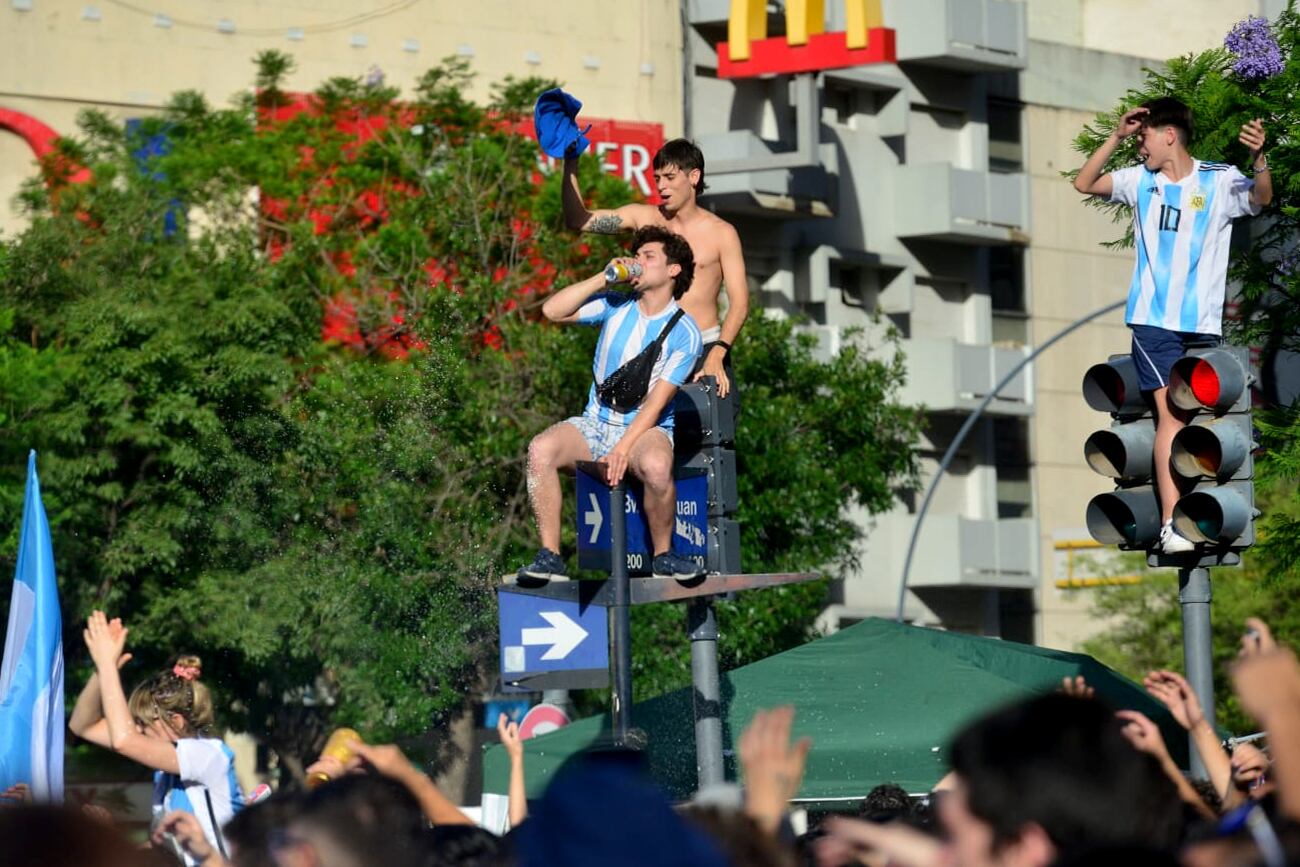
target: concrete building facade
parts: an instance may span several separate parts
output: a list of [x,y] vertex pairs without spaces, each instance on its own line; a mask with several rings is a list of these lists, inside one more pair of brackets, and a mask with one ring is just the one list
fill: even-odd
[[[726,39],[730,0],[570,0],[549,4],[486,0],[476,3],[229,0],[217,6],[157,0],[146,14],[125,3],[9,0],[0,5],[0,103],[70,134],[81,108],[99,108],[121,118],[153,113],[178,89],[197,89],[216,105],[251,86],[258,51],[279,48],[298,61],[287,86],[306,91],[330,76],[361,76],[376,68],[402,89],[444,56],[468,57],[479,75],[471,96],[482,99],[504,75],[554,77],[580,97],[591,116],[662,124],[667,138],[685,133],[700,141],[708,159],[709,205],[739,227],[754,295],[768,311],[803,317],[827,354],[851,338],[882,347],[887,330],[898,334],[909,372],[903,399],[927,407],[921,453],[924,484],[972,412],[1016,363],[1075,318],[1124,296],[1131,255],[1097,246],[1122,231],[1076,195],[1060,174],[1083,162],[1069,142],[1097,111],[1109,110],[1157,59],[1218,45],[1231,24],[1249,14],[1276,15],[1284,0],[1184,0],[1172,15],[1169,3],[1125,0],[883,0],[884,24],[896,32],[898,62],[787,76],[726,80],[718,76],[717,45]],[[1087,499],[1108,485],[1083,465],[1082,441],[1101,420],[1079,398],[1079,381],[1088,363],[1127,349],[1127,333],[1117,312],[1085,328],[1052,349],[993,400],[938,485],[911,564],[904,614],[914,621],[1069,648],[1090,633],[1086,594],[1057,587],[1085,574],[1076,557]],[[829,628],[867,615],[893,615],[920,494],[875,519],[858,516],[868,531],[859,572],[842,583],[823,621]],[[19,138],[0,134],[0,233],[22,226],[11,200],[34,164]],[[826,2],[828,30],[845,28],[844,2]],[[768,33],[783,34],[782,3],[768,3]]]
[[[133,4],[60,0],[5,0],[0,6],[0,106],[30,115],[62,134],[73,135],[78,111],[95,107],[121,119],[155,113],[176,90],[197,90],[216,106],[253,87],[256,54],[271,48],[293,55],[297,70],[287,79],[287,89],[310,91],[332,76],[358,77],[378,69],[389,83],[408,92],[420,75],[446,57],[467,57],[478,77],[468,95],[481,102],[504,76],[554,78],[581,95],[585,111],[595,117],[661,123],[667,136],[681,134],[682,76],[680,10],[677,0],[623,0],[613,5],[596,0],[567,0],[560,6],[497,0],[472,3],[231,0],[217,4],[156,0],[143,12]],[[0,232],[12,232],[23,224],[11,202],[22,181],[35,171],[30,151],[19,137],[0,134]]]

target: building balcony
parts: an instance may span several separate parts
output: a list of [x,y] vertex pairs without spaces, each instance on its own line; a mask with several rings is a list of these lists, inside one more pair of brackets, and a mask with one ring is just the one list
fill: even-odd
[[[1034,518],[978,519],[930,512],[924,521],[916,546],[908,579],[908,588],[1033,589],[1038,585],[1038,524]],[[864,564],[871,580],[847,580],[844,585],[844,604],[865,610],[879,610],[895,601],[915,517],[905,513],[892,513],[878,517],[868,536],[868,554]]]
[[1027,27],[1026,4],[1017,0],[884,0],[883,9],[885,25],[896,30],[897,57],[900,62],[914,62],[965,71],[1000,71],[1024,69],[1027,65]]
[[[929,412],[972,412],[1011,369],[1025,357],[1027,349],[962,343],[950,339],[918,337],[902,341],[906,359],[906,381],[899,398],[907,404],[923,405]],[[989,405],[985,412],[991,415],[1027,416],[1033,414],[1033,389],[1030,377],[1031,369],[1027,368],[1014,378]]]
[[701,148],[708,156],[708,189],[704,199],[721,212],[779,219],[795,217],[830,217],[833,182],[822,164],[821,147],[815,144],[806,157],[798,160],[796,151],[774,152],[770,145],[750,130],[732,130],[725,133],[700,135],[697,140]]
[[1023,244],[1028,242],[1028,178],[1022,174],[1003,174],[956,168],[946,163],[899,165],[895,179],[895,224],[897,237],[985,245]]

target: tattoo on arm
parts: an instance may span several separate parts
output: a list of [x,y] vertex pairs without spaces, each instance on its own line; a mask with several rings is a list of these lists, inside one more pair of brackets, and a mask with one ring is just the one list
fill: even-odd
[[612,215],[595,216],[589,221],[586,228],[589,232],[604,234],[615,234],[622,230],[622,218],[616,215]]

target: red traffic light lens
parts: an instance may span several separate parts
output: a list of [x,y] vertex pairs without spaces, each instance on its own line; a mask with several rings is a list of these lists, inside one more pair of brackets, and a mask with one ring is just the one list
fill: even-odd
[[1194,365],[1191,372],[1189,385],[1195,398],[1204,406],[1211,407],[1215,406],[1219,399],[1221,391],[1221,383],[1217,372],[1212,364],[1204,360],[1198,360]]

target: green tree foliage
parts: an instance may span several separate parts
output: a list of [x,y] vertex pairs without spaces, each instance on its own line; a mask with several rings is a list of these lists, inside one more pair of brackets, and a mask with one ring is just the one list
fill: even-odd
[[[484,107],[461,96],[470,70],[453,60],[425,74],[408,102],[381,84],[336,78],[306,98],[280,89],[290,59],[270,51],[258,59],[257,95],[216,110],[195,93],[177,93],[161,115],[129,128],[93,112],[23,193],[31,225],[0,251],[0,527],[16,528],[27,447],[36,447],[54,536],[69,637],[90,608],[103,607],[127,620],[137,658],[126,678],[182,649],[200,652],[233,726],[260,735],[291,762],[315,749],[328,726],[348,722],[379,740],[440,728],[490,682],[495,666],[495,583],[535,547],[522,467],[529,437],[581,409],[589,380],[595,332],[538,323],[539,302],[552,288],[596,271],[618,248],[618,238],[573,236],[560,219],[559,177],[538,174],[535,148],[513,126],[547,82],[506,80]],[[786,324],[755,316],[737,349],[737,365],[747,394],[742,426],[742,517],[750,569],[810,568],[843,561],[858,533],[843,515],[850,504],[880,510],[895,487],[911,483],[916,416],[893,401],[902,367],[852,349],[820,364]],[[733,604],[725,620],[733,660],[749,660],[805,640],[820,589],[757,594]],[[681,628],[650,617],[639,633],[637,657],[652,691],[677,684],[681,669],[663,669],[664,647],[680,658]],[[631,201],[635,193],[587,157],[581,167],[585,187],[604,206]],[[74,682],[84,675],[84,651],[72,640],[66,647]],[[92,172],[84,185],[67,182],[78,165]],[[0,554],[12,564],[12,534]]]
[[[1152,98],[1174,95],[1192,108],[1195,130],[1190,149],[1196,158],[1233,163],[1247,170],[1248,151],[1236,140],[1242,123],[1261,117],[1268,137],[1266,146],[1275,199],[1263,216],[1238,224],[1229,273],[1238,300],[1225,319],[1226,338],[1261,348],[1264,364],[1279,350],[1300,350],[1300,247],[1300,148],[1292,132],[1300,123],[1300,108],[1293,96],[1300,85],[1300,20],[1293,3],[1271,25],[1284,63],[1279,74],[1250,80],[1233,68],[1241,59],[1222,47],[1169,61],[1163,69],[1148,70],[1144,83],[1129,92],[1113,111],[1099,116],[1076,137],[1075,149],[1090,155],[1112,131],[1124,111]],[[1294,407],[1256,408],[1255,417],[1262,449],[1256,456],[1256,500],[1264,515],[1257,524],[1260,542],[1246,554],[1244,568],[1214,570],[1214,619],[1215,663],[1226,663],[1235,652],[1244,616],[1257,615],[1274,624],[1282,641],[1300,634],[1294,603],[1300,584],[1300,508],[1295,483],[1300,476],[1300,428]],[[1143,585],[1098,590],[1094,610],[1111,625],[1086,648],[1133,676],[1155,667],[1182,668],[1180,613],[1172,574],[1151,572]],[[1215,683],[1223,722],[1240,732],[1254,725],[1240,715],[1220,665]],[[1107,168],[1112,170],[1137,161],[1135,137],[1118,149]],[[1112,213],[1116,221],[1131,220],[1129,209],[1091,198],[1090,204]],[[1111,246],[1132,246],[1131,226]]]

